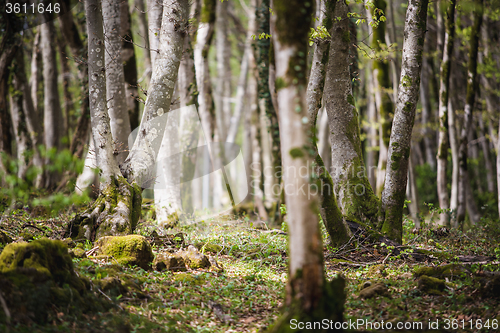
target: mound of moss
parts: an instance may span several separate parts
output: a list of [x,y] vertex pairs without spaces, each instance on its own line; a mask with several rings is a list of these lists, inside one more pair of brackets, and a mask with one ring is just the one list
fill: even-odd
[[414,273],[415,277],[420,277],[424,275],[431,277],[442,278],[449,277],[447,278],[459,277],[457,278],[465,277],[468,272],[463,266],[455,264],[447,264],[449,265],[444,265],[436,267],[421,267],[416,269]]
[[41,239],[28,243],[11,243],[0,253],[0,290],[6,303],[6,307],[10,310],[9,317],[4,311],[0,311],[0,323],[25,324],[32,322],[39,324],[51,322],[62,314],[77,318],[83,313],[104,311],[110,308],[112,304],[97,298],[90,290],[91,285],[89,281],[78,276],[74,270],[72,260],[66,245],[60,241],[45,239]]
[[418,280],[418,289],[422,292],[431,295],[442,295],[446,287],[445,281],[437,278],[425,275],[422,275]]
[[101,238],[96,241],[96,244],[99,248],[99,254],[112,257],[118,264],[126,266],[129,265],[133,266],[136,265],[146,270],[149,269],[154,258],[150,245],[144,236],[136,235],[129,235],[127,236],[106,236]]

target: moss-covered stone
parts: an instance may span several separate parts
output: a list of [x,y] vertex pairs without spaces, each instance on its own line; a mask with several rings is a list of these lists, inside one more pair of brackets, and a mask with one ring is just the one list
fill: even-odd
[[173,280],[177,282],[191,283],[196,285],[200,285],[204,283],[205,281],[202,277],[187,273],[185,273],[181,272],[174,275]]
[[360,298],[367,299],[372,298],[378,296],[391,297],[391,295],[388,289],[385,285],[385,284],[380,282],[369,286],[361,290],[359,294]]
[[69,249],[69,251],[68,251],[72,258],[87,258],[86,253],[84,249],[77,247],[78,248]]
[[184,258],[184,260],[188,266],[192,269],[206,268],[210,267],[210,263],[208,257],[198,251],[198,249],[192,245],[189,245],[186,251],[180,251],[180,255]]
[[370,278],[380,278],[385,277],[388,275],[386,271],[385,270],[385,265],[381,264],[379,265],[374,265],[370,267],[367,273],[367,276]]
[[420,277],[425,275],[430,277],[443,278],[447,277],[452,279],[453,277],[458,278],[466,277],[468,272],[463,266],[455,264],[447,264],[449,265],[444,265],[436,267],[421,267],[416,269],[414,273],[415,277]]
[[145,237],[138,235],[129,235],[127,236],[106,236],[101,238],[96,241],[96,244],[99,248],[99,253],[103,255],[110,256],[121,265],[136,265],[144,269],[149,269],[154,258],[151,248]]
[[157,255],[153,263],[153,268],[158,271],[168,270],[176,272],[179,271],[186,271],[185,262],[182,256],[178,253],[161,252]]
[[[74,271],[72,259],[68,253],[67,247],[63,242],[41,238],[30,243],[10,243],[0,255],[0,289],[7,306],[11,313],[11,323],[19,323],[28,324],[32,322],[40,324],[52,321],[57,313],[68,314],[74,316],[93,311],[97,312],[107,310],[113,305],[105,301],[100,301],[89,291],[90,283],[85,279],[80,278]],[[4,313],[0,310],[0,323],[6,323],[6,318]]]
[[422,275],[418,280],[418,289],[422,292],[431,295],[442,295],[446,287],[445,281],[437,278],[425,275]]
[[223,249],[223,247],[217,244],[209,242],[197,242],[195,245],[197,249],[201,251],[202,253],[206,252],[217,253],[221,252]]

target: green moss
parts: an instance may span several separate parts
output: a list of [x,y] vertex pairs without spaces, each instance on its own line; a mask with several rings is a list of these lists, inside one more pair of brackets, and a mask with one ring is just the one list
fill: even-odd
[[280,77],[277,77],[275,83],[275,87],[276,91],[278,91],[283,88],[287,86],[287,84],[286,84],[284,79]]
[[287,84],[295,84],[307,86],[306,74],[307,62],[306,64],[308,50],[307,46],[312,18],[314,13],[314,1],[310,0],[277,0],[273,2],[276,19],[276,31],[280,31],[277,37],[284,47],[293,46],[296,51],[290,58],[286,75],[284,79]]
[[446,286],[445,281],[432,277],[426,275],[422,275],[418,280],[418,288],[421,292],[432,295],[443,295],[443,291],[445,290]]
[[417,268],[414,273],[415,277],[420,277],[425,275],[427,276],[441,278],[464,277],[468,275],[466,269],[460,265],[454,264],[449,264],[436,267],[426,267],[428,266]]
[[305,154],[302,148],[292,148],[289,152],[290,156],[294,159],[298,158],[302,158],[306,155]]
[[201,22],[204,23],[211,23],[215,22],[216,14],[216,1],[218,0],[203,0],[202,2],[201,17]]
[[407,75],[405,75],[402,80],[402,83],[403,87],[410,87],[412,86],[412,82],[411,78]]
[[178,273],[174,275],[173,280],[177,282],[190,283],[190,284],[201,285],[205,283],[205,279],[202,277],[197,275],[193,275],[188,273]]
[[117,262],[122,265],[136,265],[144,269],[149,269],[150,265],[154,258],[150,246],[145,237],[138,235],[130,235],[126,236],[108,236],[100,238],[95,244],[99,246],[99,250],[102,255],[111,256]]
[[334,184],[332,179],[322,160],[321,156],[317,153],[315,160],[318,167],[316,171],[319,177],[318,181],[321,187],[321,205],[323,213],[322,219],[331,241],[331,246],[338,247],[347,242],[349,233],[343,221],[343,217],[337,203],[334,191]]
[[355,107],[355,102],[354,98],[352,94],[349,94],[347,97],[347,99],[348,103]]

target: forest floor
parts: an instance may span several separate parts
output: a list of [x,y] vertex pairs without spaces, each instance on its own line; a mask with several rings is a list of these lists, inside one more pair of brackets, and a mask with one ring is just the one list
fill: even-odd
[[[73,259],[77,271],[92,281],[110,276],[139,286],[126,294],[111,294],[104,296],[115,304],[114,309],[105,314],[85,315],[77,320],[60,313],[51,324],[43,326],[23,325],[9,328],[11,332],[79,332],[115,332],[117,327],[108,324],[119,318],[129,332],[258,332],[270,325],[279,317],[287,278],[287,234],[280,230],[256,229],[248,218],[235,219],[229,218],[180,227],[166,232],[170,234],[184,233],[184,245],[193,244],[214,257],[223,268],[223,273],[199,269],[180,272],[145,270],[135,267],[124,267],[92,257]],[[420,324],[425,330],[438,328],[443,332],[500,332],[500,288],[498,276],[500,269],[500,228],[498,222],[485,220],[467,232],[436,230],[428,223],[417,232],[410,220],[405,219],[404,238],[405,246],[399,248],[371,241],[363,236],[353,237],[347,245],[339,249],[324,245],[325,271],[328,279],[340,275],[346,279],[345,323],[371,322],[373,329],[394,327],[399,323],[417,332]],[[72,217],[68,213],[51,219],[34,217],[27,211],[21,209],[11,213],[0,227],[15,239],[34,239],[44,237],[60,239],[64,225]],[[154,228],[154,221],[142,219],[136,232],[148,237]],[[417,275],[433,275],[440,280],[427,284]],[[421,267],[440,267],[447,264],[456,264],[443,270],[423,271]],[[93,245],[89,242],[82,244],[86,251],[92,250]],[[163,246],[153,245],[153,252],[162,252]],[[370,330],[369,324],[354,327]]]

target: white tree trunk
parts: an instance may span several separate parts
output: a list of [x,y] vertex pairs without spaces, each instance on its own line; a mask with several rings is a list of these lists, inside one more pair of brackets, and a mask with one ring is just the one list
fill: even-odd
[[160,41],[160,33],[162,21],[163,5],[161,0],[148,0],[147,7],[148,18],[149,48],[152,71],[154,72],[156,64],[155,62],[156,58],[159,53]]
[[114,0],[102,0],[102,6],[105,41],[106,87],[106,96],[112,134],[115,146],[116,153],[116,159],[119,165],[123,162],[128,154],[128,137],[131,130],[129,117],[126,100],[124,75],[122,55],[122,43],[120,35],[121,15],[121,6],[119,2]]
[[[45,148],[49,150],[54,148],[57,149],[61,148],[61,132],[63,128],[63,121],[58,89],[56,56],[53,41],[55,37],[53,22],[51,21],[40,25],[41,43],[41,48],[43,63],[44,97],[44,138]],[[45,188],[51,188],[56,185],[60,177],[57,173],[51,172],[46,173]],[[45,164],[51,163],[47,158]]]

